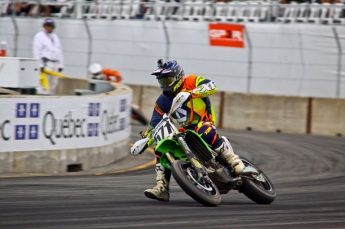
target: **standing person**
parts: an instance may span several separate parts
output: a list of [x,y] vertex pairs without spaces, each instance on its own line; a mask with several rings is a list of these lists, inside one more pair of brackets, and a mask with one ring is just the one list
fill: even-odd
[[92,75],[92,77],[93,79],[104,80],[110,81],[118,83],[122,81],[122,78],[120,72],[107,68],[103,69],[101,65],[97,63],[96,63],[89,65],[89,71]]
[[[193,130],[201,136],[204,141],[208,144],[218,153],[220,157],[224,158],[228,165],[228,168],[238,175],[242,173],[245,167],[243,163],[238,156],[234,152],[228,139],[219,135],[215,126],[215,113],[209,97],[216,92],[216,86],[213,81],[196,75],[190,75],[185,77],[183,68],[174,60],[163,63],[160,59],[158,62],[158,69],[154,71],[151,75],[155,75],[162,90],[162,94],[158,98],[154,107],[153,114],[148,128],[142,137],[150,137],[152,129],[160,122],[164,114],[169,112],[174,98],[180,92],[190,92],[190,100],[184,105],[180,109],[184,110],[184,112],[179,112],[179,118],[176,119],[181,127],[179,131]],[[171,171],[166,169],[160,163],[160,158],[162,153],[155,151],[156,157],[156,180],[157,184],[154,188],[145,190],[144,193],[146,197],[163,201],[169,201],[169,184]],[[136,152],[130,152],[135,156],[143,152]],[[186,115],[181,117],[182,113]],[[146,149],[145,147],[142,151]]]
[[[33,54],[34,58],[41,60],[40,68],[42,72],[45,68],[49,70],[56,72],[62,72],[64,66],[63,53],[61,45],[59,38],[57,34],[53,32],[56,27],[54,21],[50,18],[46,18],[43,23],[43,31],[38,32],[35,36],[33,42]],[[49,94],[54,94],[58,84],[58,78],[48,75],[48,79],[50,87]]]

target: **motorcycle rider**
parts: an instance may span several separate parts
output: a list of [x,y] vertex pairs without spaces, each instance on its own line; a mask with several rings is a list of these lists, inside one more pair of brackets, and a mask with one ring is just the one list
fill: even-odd
[[[155,75],[161,88],[163,93],[159,96],[155,104],[151,120],[147,130],[142,137],[150,137],[152,129],[160,122],[164,113],[168,113],[171,107],[174,97],[180,92],[190,92],[190,98],[188,102],[176,111],[173,117],[180,123],[180,132],[188,129],[193,130],[201,136],[205,142],[209,144],[227,163],[229,168],[236,174],[240,174],[245,167],[243,163],[233,151],[229,141],[224,137],[220,137],[215,126],[215,114],[209,96],[216,92],[216,84],[211,80],[195,75],[190,75],[185,77],[183,68],[174,60],[163,63],[162,59],[158,60],[158,68],[150,75]],[[146,197],[168,202],[169,200],[169,184],[171,175],[171,171],[167,169],[160,164],[160,158],[162,153],[155,151],[156,157],[156,166],[155,166],[157,186],[143,191]],[[136,153],[132,152],[135,156],[143,152],[148,146],[141,151]]]

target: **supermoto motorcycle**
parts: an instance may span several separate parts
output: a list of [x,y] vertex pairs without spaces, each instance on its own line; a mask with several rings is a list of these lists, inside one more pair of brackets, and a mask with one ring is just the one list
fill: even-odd
[[188,195],[201,204],[208,206],[216,206],[220,204],[221,200],[221,194],[226,194],[231,190],[237,190],[245,195],[253,201],[259,204],[270,204],[275,200],[276,193],[272,183],[262,170],[252,162],[245,158],[240,157],[246,167],[241,175],[237,176],[226,167],[226,162],[221,158],[211,148],[197,133],[191,130],[180,132],[175,126],[172,119],[173,112],[184,104],[183,103],[189,99],[190,93],[182,92],[175,97],[170,112],[163,115],[162,119],[153,130],[150,138],[145,138],[136,142],[130,150],[140,152],[149,144],[155,140],[156,144],[155,150],[162,153],[160,163],[166,168],[171,170],[174,178],[177,183]]

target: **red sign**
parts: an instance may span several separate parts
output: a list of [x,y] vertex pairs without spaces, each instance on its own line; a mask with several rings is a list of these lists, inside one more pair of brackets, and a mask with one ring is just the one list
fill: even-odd
[[244,48],[244,27],[243,25],[223,24],[211,24],[210,22],[209,27],[209,35],[210,45],[213,46],[224,46],[231,47]]

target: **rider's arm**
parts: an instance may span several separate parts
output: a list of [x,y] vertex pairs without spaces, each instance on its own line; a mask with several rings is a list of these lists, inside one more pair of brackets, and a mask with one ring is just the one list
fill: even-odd
[[144,134],[145,137],[149,137],[151,136],[151,132],[152,130],[160,121],[161,120],[164,113],[162,113],[160,109],[157,105],[157,103],[156,102],[153,112],[152,117],[151,119],[148,127]]
[[168,104],[165,100],[164,96],[162,94],[157,100],[155,104],[151,119],[149,125],[147,129],[143,135],[145,137],[150,137],[152,129],[162,120],[163,114],[168,112],[169,110],[168,106],[166,105]]
[[209,96],[215,93],[217,89],[216,84],[211,80],[198,76],[192,75],[186,78],[186,86],[187,90],[183,90],[190,92],[192,96],[192,98],[204,98]]

